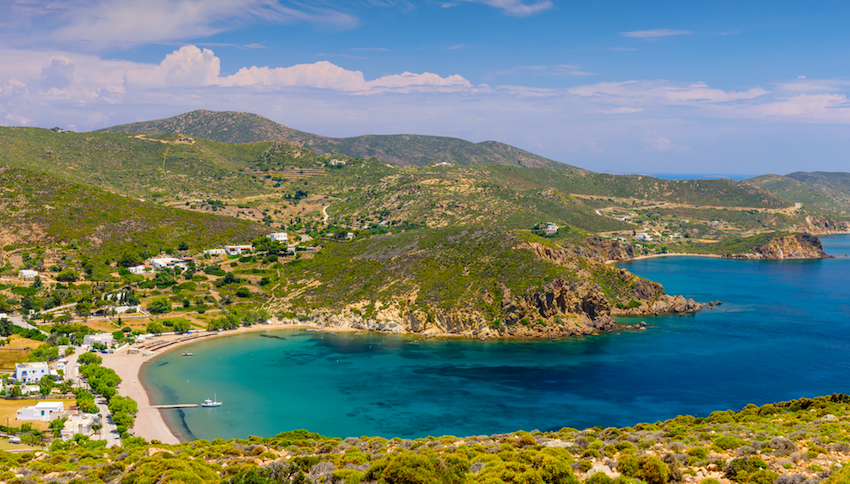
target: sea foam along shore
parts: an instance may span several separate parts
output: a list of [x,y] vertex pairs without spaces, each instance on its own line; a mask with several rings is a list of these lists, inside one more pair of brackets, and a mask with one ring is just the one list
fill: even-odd
[[[132,398],[138,403],[138,412],[133,430],[134,435],[143,438],[148,441],[156,440],[166,444],[177,444],[181,442],[174,430],[169,427],[162,415],[160,410],[153,408],[149,393],[144,387],[140,378],[142,366],[156,358],[186,345],[201,341],[202,338],[178,342],[158,352],[153,356],[143,357],[142,353],[136,354],[130,354],[128,348],[113,354],[103,355],[103,366],[114,370],[123,382],[117,386],[118,394]],[[310,325],[275,324],[277,325],[258,325],[247,327],[241,327],[235,330],[217,332],[213,335],[203,338],[231,336],[251,332],[275,331],[280,330],[314,328]],[[163,342],[185,338],[186,335],[165,335],[157,338]],[[334,331],[346,331],[346,328],[339,328]]]

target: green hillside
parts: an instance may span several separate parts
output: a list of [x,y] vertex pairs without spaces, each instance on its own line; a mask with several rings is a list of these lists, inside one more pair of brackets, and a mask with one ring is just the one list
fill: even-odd
[[85,185],[66,182],[49,175],[10,168],[0,168],[0,184],[5,192],[0,201],[0,239],[6,248],[55,245],[79,247],[89,252],[96,253],[99,259],[115,259],[122,253],[129,250],[155,255],[162,249],[172,250],[182,241],[195,249],[211,245],[249,241],[264,232],[263,226],[227,217],[186,211],[138,201]]
[[[0,478],[10,483],[39,482],[99,483],[112,482],[132,484],[169,483],[263,484],[324,482],[338,484],[394,483],[399,484],[506,484],[515,483],[560,484],[663,484],[685,482],[755,484],[815,483],[840,484],[850,481],[846,422],[850,415],[847,395],[837,394],[758,406],[751,404],[740,410],[718,410],[705,417],[685,415],[653,423],[637,423],[631,427],[518,431],[504,434],[469,436],[432,436],[413,440],[375,436],[327,437],[305,430],[291,430],[267,437],[253,436],[229,440],[197,441],[171,445],[129,436],[120,447],[105,448],[105,442],[82,438],[66,442],[56,439],[45,452],[29,451],[15,453],[0,451]],[[3,426],[3,430],[21,434],[25,442],[42,442],[35,432]]]
[[75,182],[83,183],[125,195],[152,199],[176,197],[187,198],[227,198],[242,197],[264,193],[263,186],[251,177],[238,171],[249,160],[254,159],[271,144],[228,145],[201,139],[188,143],[177,143],[178,136],[151,138],[133,137],[125,134],[56,132],[35,128],[11,128],[1,127],[0,132],[0,159],[4,164],[34,171],[45,172]]
[[784,176],[769,174],[749,179],[745,182],[761,187],[774,193],[791,203],[802,203],[805,207],[819,211],[831,212],[844,215],[850,214],[850,174],[817,172],[811,173],[797,172]]
[[505,144],[492,141],[475,143],[455,138],[418,135],[368,135],[349,138],[331,138],[295,130],[255,114],[236,112],[217,112],[205,110],[198,110],[165,119],[132,123],[106,128],[99,131],[146,134],[186,134],[228,143],[252,143],[264,141],[281,141],[309,148],[317,153],[330,155],[339,154],[357,158],[377,157],[385,162],[401,166],[420,166],[444,163],[464,165],[480,163],[491,163],[531,167],[550,167],[574,170],[578,169]]

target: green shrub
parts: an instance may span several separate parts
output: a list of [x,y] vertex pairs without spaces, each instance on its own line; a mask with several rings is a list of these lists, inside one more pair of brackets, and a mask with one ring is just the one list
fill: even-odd
[[714,440],[714,444],[720,448],[725,450],[735,449],[747,443],[742,439],[728,435],[721,435]]

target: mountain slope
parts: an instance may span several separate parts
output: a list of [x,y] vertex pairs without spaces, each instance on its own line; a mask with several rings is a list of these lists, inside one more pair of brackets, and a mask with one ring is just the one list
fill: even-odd
[[4,194],[0,201],[0,240],[3,246],[52,245],[79,245],[96,251],[101,259],[116,258],[119,252],[131,247],[152,255],[158,253],[161,248],[175,247],[179,242],[185,242],[195,248],[217,244],[246,242],[263,233],[265,229],[260,225],[228,217],[192,212],[141,202],[85,185],[68,182],[46,174],[0,166],[0,187],[4,187]]
[[367,135],[350,138],[331,138],[295,130],[258,115],[233,111],[223,112],[198,110],[165,119],[132,123],[106,128],[98,131],[146,134],[182,134],[207,138],[212,140],[229,143],[251,143],[265,141],[282,141],[309,148],[321,154],[339,154],[364,159],[374,156],[385,162],[401,166],[420,166],[441,163],[461,164],[492,163],[531,167],[549,167],[574,170],[578,168],[545,158],[509,145],[493,141],[475,143],[455,138],[418,135]]
[[808,208],[840,214],[850,214],[850,173],[832,173],[816,172],[812,173],[796,172],[785,176],[770,174],[749,179],[745,182],[761,187],[774,193],[791,203],[801,203]]

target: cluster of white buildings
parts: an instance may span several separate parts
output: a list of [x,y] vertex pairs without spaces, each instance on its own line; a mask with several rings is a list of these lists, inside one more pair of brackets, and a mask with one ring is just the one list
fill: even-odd
[[[253,250],[253,245],[248,244],[244,245],[225,245],[224,248],[216,248],[203,250],[203,254],[212,256],[227,255],[232,256],[241,255],[246,252],[249,252]],[[282,243],[288,243],[288,234],[284,232],[278,232],[266,235],[267,238]]]
[[88,414],[71,410],[65,411],[63,402],[48,402],[38,402],[36,405],[22,408],[18,410],[16,419],[20,421],[36,421],[51,422],[58,419],[67,418],[60,435],[63,440],[70,440],[75,435],[79,434],[89,436],[93,435],[93,426],[101,424],[101,417],[97,414]]
[[651,235],[645,232],[641,232],[636,235],[635,238],[638,241],[652,241],[653,239]]
[[[55,370],[51,370],[46,362],[28,362],[24,363],[16,363],[14,377],[15,381],[24,384],[37,384],[45,376],[58,376],[58,372]],[[64,370],[64,366],[60,369]]]

